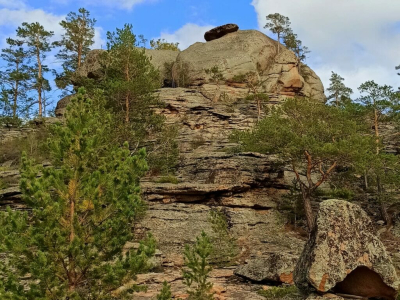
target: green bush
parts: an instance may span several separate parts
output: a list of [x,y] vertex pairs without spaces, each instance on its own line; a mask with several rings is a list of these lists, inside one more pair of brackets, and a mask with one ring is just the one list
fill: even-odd
[[214,298],[212,293],[210,291],[213,285],[207,280],[212,269],[209,263],[210,256],[212,251],[212,244],[208,235],[203,231],[200,236],[196,238],[196,243],[191,247],[186,245],[184,253],[185,268],[183,271],[184,284],[190,289],[188,291],[189,295],[189,300],[211,300]]
[[297,299],[302,299],[301,295],[299,291],[296,286],[292,285],[290,286],[272,287],[268,287],[268,289],[266,290],[260,290],[258,293],[268,299]]
[[212,251],[210,257],[210,261],[220,267],[229,265],[233,262],[234,258],[238,255],[239,251],[236,239],[230,234],[229,229],[229,222],[228,218],[226,214],[223,210],[212,209],[209,215],[208,220],[211,224],[212,229],[213,233],[211,237],[211,241],[213,245]]
[[163,284],[162,288],[160,292],[156,297],[157,300],[170,300],[172,299],[171,286],[166,282],[168,281],[164,281]]
[[157,183],[169,183],[178,184],[179,182],[179,181],[176,176],[170,175],[165,175],[167,176],[163,176],[159,178],[156,182]]
[[246,74],[237,74],[239,75],[235,75],[231,80],[232,82],[239,83],[245,83],[247,78],[245,77],[247,77]]
[[6,142],[1,144],[0,149],[0,163],[3,163],[7,161],[12,161],[14,165],[18,165],[22,155],[22,152],[25,152],[32,158],[37,162],[40,163],[47,159],[47,139],[49,136],[48,130],[44,127],[43,127],[38,130],[31,132],[25,137],[11,139]]

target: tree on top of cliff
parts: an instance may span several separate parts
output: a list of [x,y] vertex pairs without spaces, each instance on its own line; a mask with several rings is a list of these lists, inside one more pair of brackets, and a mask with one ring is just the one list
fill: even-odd
[[300,63],[304,61],[307,57],[305,56],[311,51],[307,47],[302,45],[302,41],[297,38],[297,34],[294,34],[294,33],[290,31],[285,35],[283,40],[286,47],[290,50],[294,52],[298,60],[298,69],[300,72]]
[[28,46],[27,52],[28,50],[29,57],[35,60],[35,65],[30,67],[30,71],[33,79],[32,88],[37,91],[38,96],[37,100],[38,106],[38,116],[41,117],[45,111],[47,103],[46,102],[45,92],[51,90],[48,80],[44,78],[44,74],[50,71],[48,67],[43,63],[46,57],[46,53],[50,52],[53,47],[49,40],[54,34],[54,32],[45,30],[45,29],[39,22],[31,23],[24,22],[17,30],[17,37]]
[[279,107],[273,107],[268,116],[258,122],[252,130],[234,132],[230,139],[240,144],[243,151],[253,151],[262,153],[278,155],[284,163],[289,163],[294,174],[301,191],[309,231],[314,227],[314,214],[310,204],[315,192],[321,185],[329,180],[331,174],[336,171],[337,165],[351,165],[361,155],[370,150],[374,139],[359,133],[364,133],[367,129],[365,125],[349,117],[347,112],[338,108],[326,105],[318,101],[303,99],[288,99]]
[[334,102],[337,107],[345,100],[350,98],[350,96],[353,92],[351,88],[345,86],[344,82],[344,78],[332,71],[332,73],[330,79],[330,85],[327,89],[330,93],[327,97],[328,100],[334,100]]
[[290,26],[291,24],[289,18],[278,13],[274,13],[276,14],[270,14],[266,16],[267,23],[265,24],[264,28],[265,28],[269,29],[272,33],[277,34],[278,48],[278,54],[280,51],[280,40],[282,36],[291,32]]
[[9,38],[6,41],[8,48],[2,49],[1,52],[1,57],[6,63],[5,71],[0,71],[0,79],[2,83],[0,98],[0,111],[3,118],[7,118],[14,123],[21,117],[25,117],[29,116],[29,111],[32,105],[33,99],[28,96],[29,86],[29,81],[33,75],[29,72],[29,68],[27,64],[28,60],[28,53],[23,47],[23,41]]
[[[68,108],[64,125],[58,124],[51,128],[52,136],[47,143],[52,166],[45,168],[37,165],[25,156],[22,160],[20,185],[24,201],[31,209],[30,213],[9,210],[0,213],[0,253],[7,253],[7,259],[0,259],[0,299],[116,299],[116,289],[134,279],[137,273],[147,269],[147,259],[154,254],[155,248],[154,241],[150,237],[135,250],[122,251],[127,242],[133,240],[132,224],[144,210],[144,203],[140,197],[139,179],[147,169],[144,148],[132,155],[126,143],[121,147],[109,141],[114,131],[111,113],[99,113],[84,93],[81,89]],[[118,294],[118,299],[125,299],[123,294]],[[26,278],[29,273],[29,279],[24,281],[20,278]]]
[[94,28],[96,20],[90,17],[90,13],[84,8],[79,8],[78,13],[70,12],[65,19],[60,22],[61,27],[65,30],[61,40],[54,43],[54,45],[62,48],[56,56],[56,58],[62,61],[63,72],[61,74],[57,74],[55,80],[58,87],[63,89],[71,84],[70,79],[71,75],[80,67],[82,63],[94,42],[95,31]]
[[148,109],[158,101],[153,94],[156,89],[160,87],[159,73],[151,63],[149,57],[145,55],[144,48],[139,50],[136,37],[132,30],[132,25],[126,23],[122,29],[116,29],[116,32],[108,32],[107,35],[108,42],[107,43],[108,51],[105,55],[105,72],[105,91],[113,101],[117,110],[122,113],[126,124],[132,123],[138,126],[150,124],[144,119],[152,115],[149,111],[145,112],[144,110]]
[[[383,200],[385,183],[386,184],[398,183],[397,176],[393,177],[392,170],[394,169],[398,169],[398,164],[396,159],[390,155],[385,154],[383,150],[383,145],[380,132],[380,126],[382,122],[394,120],[400,115],[400,95],[394,91],[392,87],[387,85],[382,86],[372,81],[368,81],[360,85],[359,89],[361,96],[358,100],[363,104],[366,110],[368,118],[370,122],[370,128],[374,128],[374,132],[372,134],[375,139],[375,153],[368,163],[364,164],[366,180],[368,176],[374,178],[379,203],[381,204],[381,210],[382,216],[386,223],[390,224],[391,220],[386,210],[385,200]],[[377,161],[378,163],[373,164],[372,161]]]
[[165,50],[180,51],[179,47],[179,43],[176,43],[168,42],[164,39],[160,39],[156,40],[152,39],[154,40],[150,40],[150,45],[152,49],[157,50]]

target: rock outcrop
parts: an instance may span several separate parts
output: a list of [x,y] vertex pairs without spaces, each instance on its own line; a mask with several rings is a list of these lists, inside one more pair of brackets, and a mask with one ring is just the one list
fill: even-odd
[[185,72],[190,79],[193,85],[201,85],[210,81],[211,75],[206,73],[206,69],[210,69],[216,66],[227,81],[250,72],[256,73],[257,79],[260,84],[260,92],[266,92],[270,97],[289,96],[306,96],[325,101],[324,90],[322,83],[316,74],[305,65],[300,68],[295,54],[285,48],[281,47],[281,52],[277,54],[277,42],[271,39],[259,31],[253,30],[243,30],[226,35],[221,38],[205,43],[195,43],[185,50],[179,53],[173,71],[174,77],[178,78],[183,65]]
[[74,96],[75,95],[70,95],[66,96],[57,102],[56,108],[55,109],[55,113],[56,117],[61,117],[65,114],[66,110],[67,107],[71,100]]
[[248,260],[246,265],[241,265],[235,270],[235,274],[257,282],[272,282],[276,284],[293,284],[293,273],[299,256],[287,254],[277,252],[279,253],[272,253],[265,257],[260,257]]
[[238,25],[234,24],[224,24],[226,25],[219,26],[210,30],[205,33],[204,38],[207,41],[211,41],[222,37],[230,33],[232,33],[238,31],[239,29]]
[[372,222],[365,212],[357,205],[342,200],[327,200],[320,205],[315,226],[297,264],[294,275],[295,283],[302,292],[307,293],[317,292],[324,293],[332,290],[337,293],[354,295],[364,297],[381,297],[389,300],[394,299],[400,284],[391,260],[388,255],[383,244],[375,234]]

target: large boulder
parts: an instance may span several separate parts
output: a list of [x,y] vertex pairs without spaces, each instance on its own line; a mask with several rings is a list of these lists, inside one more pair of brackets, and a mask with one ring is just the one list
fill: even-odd
[[239,78],[246,74],[252,73],[256,75],[259,85],[260,92],[264,92],[272,96],[311,96],[325,102],[324,90],[323,86],[318,76],[307,67],[303,65],[299,66],[298,60],[293,52],[281,46],[280,54],[277,51],[277,42],[268,37],[264,34],[255,30],[240,30],[206,43],[195,43],[185,50],[179,53],[173,69],[173,75],[175,79],[179,79],[183,72],[186,78],[189,78],[191,85],[202,85],[211,81],[212,74],[206,72],[207,69],[211,69],[216,66],[227,82],[235,82]]
[[55,109],[55,113],[56,117],[61,117],[65,114],[66,110],[67,107],[71,100],[74,96],[75,95],[69,95],[65,97],[58,101]]
[[389,299],[395,299],[396,293],[400,283],[397,277],[394,266],[386,251],[384,246],[375,233],[372,221],[359,206],[345,201],[337,200],[327,200],[322,203],[319,210],[314,228],[295,269],[294,278],[296,284],[301,291],[308,294],[315,292],[324,293],[331,291],[343,294],[348,294],[370,298],[375,297]]
[[258,282],[264,282],[262,281],[280,283],[293,284],[293,272],[297,262],[298,256],[285,253],[280,253],[272,253],[266,257],[260,257],[248,260],[247,264],[238,266],[234,273],[237,275]]
[[211,41],[222,37],[229,33],[235,32],[239,30],[239,29],[238,25],[234,24],[224,24],[226,25],[219,26],[210,30],[205,33],[204,37],[206,41]]

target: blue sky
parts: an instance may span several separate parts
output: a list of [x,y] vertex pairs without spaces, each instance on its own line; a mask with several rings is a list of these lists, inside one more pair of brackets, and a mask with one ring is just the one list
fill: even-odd
[[[76,11],[80,7],[86,7],[97,20],[95,48],[105,47],[106,32],[121,28],[124,23],[132,23],[136,34],[142,34],[148,39],[161,37],[173,42],[179,42],[182,50],[197,41],[203,41],[204,32],[212,27],[228,23],[237,23],[241,29],[257,29],[273,37],[264,27],[266,14],[277,12],[289,17],[292,23],[292,28],[302,41],[311,50],[307,62],[320,77],[327,88],[332,70],[345,78],[345,83],[354,90],[354,97],[358,97],[357,86],[368,80],[374,80],[380,84],[388,84],[397,88],[400,84],[400,76],[396,76],[395,66],[400,64],[400,0],[338,0],[333,2],[328,0],[164,0],[0,0],[0,45],[4,46],[5,38],[14,34],[16,27],[24,21],[30,22],[39,21],[48,29],[55,31],[55,40],[62,32],[59,23],[69,11]],[[48,60],[49,64],[54,62],[53,53]]]

